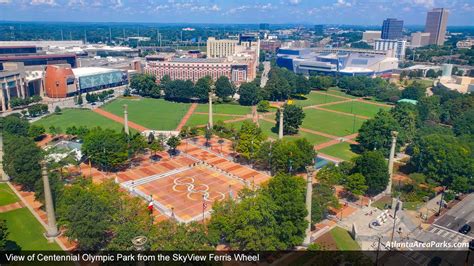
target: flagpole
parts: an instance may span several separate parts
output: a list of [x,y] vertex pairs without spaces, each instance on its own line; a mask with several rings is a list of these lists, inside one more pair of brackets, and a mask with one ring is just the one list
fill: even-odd
[[203,197],[203,201],[202,216],[202,220],[204,224],[205,215],[205,212],[206,204],[204,195],[201,197]]

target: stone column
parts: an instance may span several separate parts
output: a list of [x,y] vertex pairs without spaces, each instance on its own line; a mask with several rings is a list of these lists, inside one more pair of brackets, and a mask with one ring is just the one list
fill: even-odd
[[44,190],[45,204],[48,222],[48,226],[47,231],[44,235],[48,238],[54,238],[58,236],[59,234],[57,227],[55,215],[53,202],[51,189],[50,186],[47,168],[46,163],[44,160],[42,163],[42,175]]
[[23,78],[20,83],[21,90],[23,97],[23,99],[27,98],[26,90],[25,85],[25,81]]
[[6,88],[7,102],[8,102],[7,105],[7,109],[10,110],[11,110],[11,106],[10,101],[11,97],[10,96],[10,90],[8,86],[8,82],[6,82]]
[[128,118],[128,108],[127,104],[125,104],[123,105],[124,111],[124,132],[128,135],[129,135]]
[[387,194],[391,194],[392,181],[393,175],[393,170],[394,158],[395,154],[396,144],[398,133],[397,131],[392,131],[392,141],[390,153],[388,168],[389,176],[389,180],[386,191],[384,192]]
[[18,79],[15,79],[15,84],[17,96],[18,98],[22,98],[20,91]]
[[209,121],[208,121],[210,129],[214,128],[213,127],[213,117],[212,100],[212,92],[209,92]]
[[9,179],[5,172],[4,173],[3,164],[3,136],[1,130],[0,133],[0,181],[8,181]]
[[283,139],[283,124],[284,126],[283,122],[284,116],[283,118],[284,114],[284,108],[282,107],[280,107],[279,125],[279,139]]
[[1,84],[0,87],[0,98],[2,110],[3,111],[5,112],[7,110],[6,107],[5,103],[4,90]]
[[311,219],[312,199],[312,179],[314,171],[314,166],[312,165],[306,167],[307,173],[307,177],[306,198],[306,202],[307,214],[306,219],[308,223],[305,234],[306,235],[303,244],[304,246],[308,246],[311,242]]

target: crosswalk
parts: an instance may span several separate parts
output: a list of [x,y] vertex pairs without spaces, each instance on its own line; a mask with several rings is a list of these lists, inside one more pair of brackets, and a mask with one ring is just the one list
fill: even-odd
[[470,236],[464,235],[460,233],[444,228],[434,225],[432,225],[429,230],[430,233],[436,234],[446,239],[449,239],[450,242],[455,243],[467,242],[473,239]]

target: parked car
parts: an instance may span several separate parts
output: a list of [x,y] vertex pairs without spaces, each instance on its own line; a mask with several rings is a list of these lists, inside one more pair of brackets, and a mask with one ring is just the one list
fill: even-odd
[[459,230],[460,233],[464,234],[468,234],[471,230],[471,226],[467,224],[464,224]]

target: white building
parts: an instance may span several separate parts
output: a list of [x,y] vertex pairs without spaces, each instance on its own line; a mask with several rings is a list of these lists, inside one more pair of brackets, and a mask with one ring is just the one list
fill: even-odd
[[368,43],[374,43],[375,40],[381,38],[381,31],[366,31],[362,33],[364,34],[363,35],[362,40]]
[[374,49],[378,51],[392,51],[388,54],[399,59],[404,59],[405,55],[406,47],[406,41],[404,40],[393,40],[381,39],[377,39],[376,41],[375,39],[375,44]]
[[456,45],[457,48],[462,49],[470,49],[473,45],[474,47],[474,38],[470,38],[472,39],[462,40],[464,41],[458,41]]
[[429,45],[430,35],[430,33],[428,32],[415,32],[411,34],[411,41],[410,46],[415,48]]

